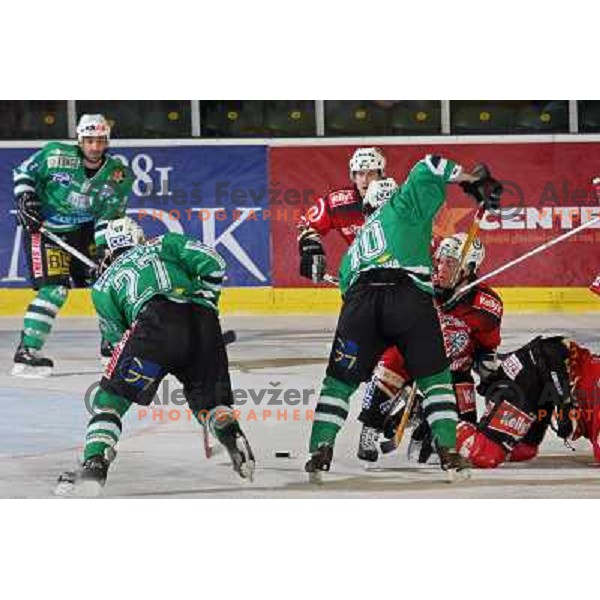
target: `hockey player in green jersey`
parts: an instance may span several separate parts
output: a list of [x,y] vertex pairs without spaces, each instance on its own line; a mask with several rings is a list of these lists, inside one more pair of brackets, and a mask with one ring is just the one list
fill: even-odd
[[254,458],[248,442],[232,412],[233,399],[226,352],[219,320],[218,303],[226,266],[224,261],[216,251],[194,239],[181,234],[169,233],[145,243],[143,230],[128,217],[109,222],[106,232],[108,251],[105,263],[112,263],[93,286],[92,299],[98,314],[103,335],[116,346],[93,401],[91,418],[88,423],[82,466],[79,471],[62,473],[56,491],[58,495],[96,495],[105,483],[110,463],[116,455],[115,448],[122,430],[122,419],[132,403],[149,405],[163,379],[169,373],[178,378],[190,409],[200,423],[208,427],[229,452],[235,471],[243,478],[253,478]]
[[42,377],[50,375],[53,367],[52,361],[40,352],[51,330],[55,318],[66,300],[70,286],[83,287],[88,284],[89,274],[87,267],[45,236],[40,230],[41,225],[87,256],[91,256],[95,244],[97,260],[105,247],[104,232],[109,221],[123,216],[133,180],[131,172],[121,161],[106,154],[110,136],[110,128],[103,115],[82,115],[77,128],[78,144],[51,142],[14,169],[14,191],[18,221],[24,230],[24,242],[30,277],[36,296],[27,308],[20,343],[15,355],[12,373],[19,376]]
[[348,414],[350,398],[361,382],[368,380],[377,361],[385,348],[395,344],[404,357],[407,370],[413,375],[422,394],[424,414],[431,428],[443,469],[449,472],[451,478],[468,474],[468,466],[456,451],[456,403],[439,320],[433,299],[431,244],[433,220],[444,201],[447,183],[458,183],[480,203],[497,208],[503,187],[493,179],[485,165],[479,165],[470,173],[465,173],[459,165],[438,156],[429,155],[414,165],[405,182],[381,208],[368,218],[342,260],[339,272],[343,303],[325,377],[316,409],[309,446],[310,458],[305,467],[312,481],[319,481],[322,473],[330,468],[336,436]]

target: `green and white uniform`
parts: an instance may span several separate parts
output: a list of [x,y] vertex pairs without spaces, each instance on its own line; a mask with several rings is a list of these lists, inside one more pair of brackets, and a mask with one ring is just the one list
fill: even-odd
[[[92,230],[95,246],[100,249],[105,243],[104,234],[108,221],[124,216],[133,181],[131,170],[117,159],[106,155],[100,168],[88,178],[83,162],[84,158],[81,149],[75,144],[52,142],[42,148],[13,170],[15,197],[27,192],[36,193],[42,204],[41,212],[44,227],[62,237],[85,254],[89,254],[89,246],[92,242]],[[22,343],[26,348],[41,349],[50,333],[55,317],[67,300],[70,274],[82,267],[67,252],[50,242],[40,233],[26,234],[24,239],[31,269],[31,278],[38,295],[30,304],[25,314]]]
[[[141,377],[151,378],[152,395],[165,373],[166,363],[155,356],[157,344],[164,359],[168,357],[173,348],[189,348],[189,368],[197,380],[207,376],[216,378],[211,387],[216,387],[225,380],[228,385],[227,363],[219,364],[227,374],[218,380],[219,372],[209,366],[223,345],[220,326],[213,329],[207,326],[200,331],[192,329],[185,320],[186,310],[181,304],[199,305],[209,309],[210,322],[218,322],[218,304],[226,266],[225,262],[215,250],[183,234],[169,233],[124,252],[97,281],[92,290],[92,299],[99,318],[103,336],[117,346],[92,404],[94,414],[88,424],[83,460],[98,455],[108,456],[119,440],[122,428],[121,419],[131,406],[132,398],[126,398],[120,379],[121,361],[140,360],[147,368],[150,363],[155,371],[142,373]],[[160,318],[156,312],[156,302],[170,307],[172,319]],[[128,358],[128,346],[135,339],[138,348],[145,348],[140,354]],[[219,338],[216,347],[210,339],[211,332]],[[194,343],[189,345],[189,336],[194,336]]]
[[343,257],[339,270],[340,288],[343,295],[362,273],[374,269],[403,269],[420,289],[433,294],[431,248],[433,220],[444,202],[447,183],[456,180],[462,169],[450,160],[427,156],[413,167],[406,180],[397,190],[389,201],[368,218]]
[[424,397],[423,406],[425,415],[439,444],[444,447],[454,447],[456,439],[456,404],[439,321],[433,301],[431,246],[433,220],[444,202],[447,183],[457,180],[462,168],[450,160],[428,155],[413,166],[406,180],[387,203],[369,217],[342,259],[339,271],[340,287],[344,300],[338,323],[328,367],[316,409],[309,449],[313,453],[323,444],[332,445],[348,414],[350,397],[361,381],[366,381],[382,352],[392,343],[399,348]]
[[99,317],[102,335],[113,344],[117,343],[150,299],[158,295],[163,296],[176,302],[194,303],[208,307],[218,313],[218,303],[226,267],[225,261],[215,250],[190,237],[181,234],[169,233],[129,250],[119,257],[94,285],[92,292],[92,300]]
[[14,195],[18,196],[25,192],[34,192],[42,202],[43,226],[56,233],[74,231],[83,224],[93,222],[95,226],[95,243],[99,247],[105,243],[103,235],[107,221],[124,216],[126,204],[132,187],[133,179],[131,171],[119,160],[107,154],[101,167],[91,178],[87,178],[82,152],[78,145],[55,142],[50,142],[13,170],[14,188]]

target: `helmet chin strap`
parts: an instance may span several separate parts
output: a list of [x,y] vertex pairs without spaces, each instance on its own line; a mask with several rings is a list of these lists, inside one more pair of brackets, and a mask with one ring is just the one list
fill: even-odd
[[105,157],[105,152],[102,153],[98,159],[94,161],[91,159],[82,151],[84,158],[84,165],[89,168],[98,168],[103,164]]

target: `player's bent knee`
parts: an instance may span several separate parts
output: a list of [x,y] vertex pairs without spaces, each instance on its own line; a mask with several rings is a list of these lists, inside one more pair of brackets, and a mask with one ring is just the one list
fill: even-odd
[[68,297],[69,291],[68,287],[60,285],[45,285],[38,290],[38,298],[48,301],[60,309],[65,303]]

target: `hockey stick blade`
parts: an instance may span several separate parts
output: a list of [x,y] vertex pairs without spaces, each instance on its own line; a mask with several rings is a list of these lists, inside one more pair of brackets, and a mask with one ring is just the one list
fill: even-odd
[[398,446],[396,444],[395,439],[391,439],[389,440],[385,440],[380,443],[380,449],[383,454],[388,454],[396,450],[397,450]]

